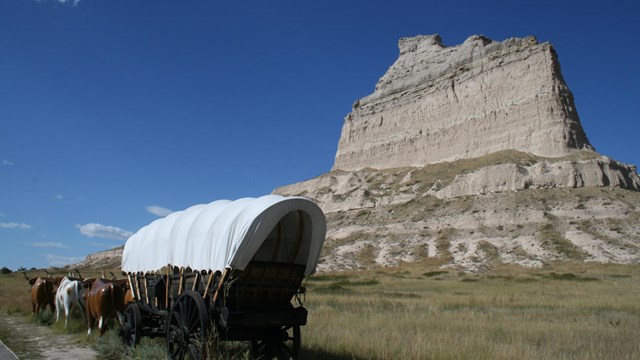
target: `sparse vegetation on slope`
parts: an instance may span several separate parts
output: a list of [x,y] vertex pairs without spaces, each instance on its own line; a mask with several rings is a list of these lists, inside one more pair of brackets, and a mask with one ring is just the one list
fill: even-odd
[[[381,205],[363,210],[341,211],[327,214],[329,230],[320,269],[332,270],[367,268],[378,266],[394,266],[404,261],[415,261],[427,258],[440,261],[447,259],[441,264],[469,271],[484,271],[497,264],[508,263],[539,267],[551,261],[566,260],[630,263],[637,262],[640,257],[640,218],[634,203],[640,203],[640,193],[616,188],[578,188],[574,189],[537,189],[440,200],[432,196],[417,196],[404,203]],[[357,258],[364,258],[364,245],[374,261],[357,262]]]

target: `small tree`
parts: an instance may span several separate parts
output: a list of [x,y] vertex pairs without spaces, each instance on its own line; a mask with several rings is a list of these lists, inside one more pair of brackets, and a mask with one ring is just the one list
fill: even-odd
[[13,273],[11,272],[13,271],[5,266],[0,269],[0,273],[4,274],[8,274]]

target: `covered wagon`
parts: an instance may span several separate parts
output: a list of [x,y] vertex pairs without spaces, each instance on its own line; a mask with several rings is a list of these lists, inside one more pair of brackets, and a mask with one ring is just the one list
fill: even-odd
[[300,326],[307,324],[307,311],[300,300],[304,278],[314,273],[325,238],[326,222],[323,212],[316,204],[305,198],[269,195],[257,198],[245,198],[234,201],[224,200],[193,206],[183,211],[177,211],[142,228],[126,241],[122,258],[122,269],[128,276],[135,301],[127,306],[124,323],[119,333],[127,345],[135,346],[143,336],[166,336],[168,358],[203,358],[206,353],[206,341],[209,331],[216,331],[220,340],[251,341],[252,352],[256,358],[290,357],[294,359],[298,357],[301,341]]

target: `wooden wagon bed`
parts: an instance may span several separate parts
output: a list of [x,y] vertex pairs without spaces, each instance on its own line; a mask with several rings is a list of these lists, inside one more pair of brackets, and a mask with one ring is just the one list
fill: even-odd
[[[127,242],[123,256],[123,269],[128,275],[135,301],[126,308],[125,323],[120,332],[126,344],[134,346],[145,336],[164,336],[167,340],[168,358],[200,358],[205,355],[208,332],[215,331],[219,340],[250,341],[255,358],[266,359],[288,357],[297,359],[300,348],[300,327],[306,325],[308,313],[299,298],[305,293],[304,278],[314,272],[325,235],[326,223],[321,210],[309,200],[270,195],[256,199],[255,204],[247,199],[231,202],[224,201],[190,208],[179,214],[173,214],[142,229]],[[149,247],[149,242],[157,239],[163,245],[176,251],[160,259],[136,259],[141,254],[158,254],[157,249]],[[181,241],[186,245],[185,249],[174,246]],[[172,265],[171,259],[175,259],[184,266]],[[231,228],[215,228],[221,224]],[[205,267],[208,258],[213,263]],[[195,254],[193,259],[188,258],[190,253]]]

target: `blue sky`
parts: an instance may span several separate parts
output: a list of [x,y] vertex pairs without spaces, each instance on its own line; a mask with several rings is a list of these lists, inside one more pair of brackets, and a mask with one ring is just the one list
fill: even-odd
[[312,178],[331,169],[343,120],[355,100],[373,92],[375,84],[397,57],[399,37],[439,33],[446,45],[457,45],[473,34],[483,34],[495,40],[533,35],[556,46],[565,80],[574,94],[578,112],[591,143],[602,153],[622,162],[640,164],[637,148],[640,70],[640,1],[449,1],[259,1],[1,0],[0,5],[0,251],[0,267],[44,267],[78,261],[90,253],[121,245],[127,235],[171,210],[180,210],[194,204],[270,193],[276,187]]

